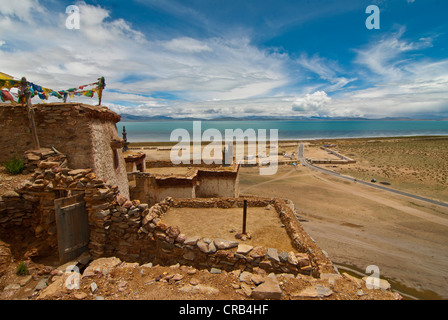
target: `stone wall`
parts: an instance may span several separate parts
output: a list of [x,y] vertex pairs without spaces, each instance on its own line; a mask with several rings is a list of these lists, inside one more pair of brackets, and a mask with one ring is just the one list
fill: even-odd
[[209,268],[214,267],[227,270],[241,269],[251,271],[255,266],[274,273],[310,274],[316,277],[323,273],[334,273],[334,266],[305,232],[296,218],[292,204],[280,199],[246,198],[249,207],[264,207],[270,205],[276,210],[297,252],[278,252],[277,248],[253,247],[237,241],[203,238],[198,235],[186,235],[176,226],[169,226],[163,222],[163,215],[171,208],[230,208],[243,206],[243,198],[194,199],[174,199],[169,197],[151,207],[136,199],[131,201],[119,193],[118,186],[112,186],[96,176],[92,169],[72,169],[67,167],[66,156],[49,150],[27,154],[27,169],[36,168],[33,177],[17,190],[7,194],[0,199],[0,235],[21,230],[31,230],[37,238],[47,243],[47,247],[57,253],[57,229],[55,221],[54,200],[74,194],[83,194],[86,205],[90,235],[89,250],[93,258],[113,256],[129,262],[172,264],[178,263],[199,268]]
[[102,233],[104,246],[103,255],[108,256],[114,256],[123,260],[142,263],[150,262],[168,265],[179,263],[183,265],[189,265],[199,268],[210,268],[214,267],[226,270],[240,269],[249,271],[256,267],[275,273],[311,274],[316,277],[323,273],[334,273],[334,268],[332,264],[301,227],[289,205],[280,199],[248,199],[248,206],[273,206],[280,216],[291,239],[293,245],[297,252],[278,252],[276,248],[253,247],[236,241],[203,238],[197,235],[184,235],[177,226],[169,226],[163,222],[163,215],[171,207],[181,208],[186,207],[196,207],[229,208],[243,205],[243,199],[239,198],[204,199],[174,199],[169,197],[150,208],[136,200],[130,201],[118,196],[116,204],[108,207],[101,215],[95,215],[97,221],[94,225],[99,226],[104,225],[104,230],[100,229],[94,233]]
[[[92,106],[76,103],[50,103],[35,105],[35,122],[40,145],[43,149],[54,147],[59,151],[67,156],[68,166],[73,169],[92,168],[97,175],[107,180],[112,184],[118,185],[122,194],[129,196],[125,162],[120,148],[114,150],[111,146],[111,140],[118,137],[117,129],[115,124],[120,120],[120,116],[105,107],[99,106]],[[22,157],[25,151],[34,149],[27,108],[17,104],[0,104],[0,164],[15,156]],[[116,168],[110,168],[114,163],[116,158]]]

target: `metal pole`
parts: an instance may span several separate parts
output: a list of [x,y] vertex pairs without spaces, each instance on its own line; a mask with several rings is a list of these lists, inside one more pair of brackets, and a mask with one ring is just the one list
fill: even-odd
[[243,213],[243,229],[242,233],[245,234],[246,234],[246,228],[247,212],[247,200],[244,200]]

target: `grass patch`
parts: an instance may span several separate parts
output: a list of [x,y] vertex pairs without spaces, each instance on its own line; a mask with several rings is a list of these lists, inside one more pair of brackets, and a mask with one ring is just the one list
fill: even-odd
[[20,174],[23,172],[24,168],[24,162],[20,159],[16,157],[14,157],[5,162],[4,165],[5,168],[10,174],[15,175]]
[[24,276],[28,274],[28,269],[25,263],[26,262],[20,262],[17,268],[16,273],[16,274],[20,276]]

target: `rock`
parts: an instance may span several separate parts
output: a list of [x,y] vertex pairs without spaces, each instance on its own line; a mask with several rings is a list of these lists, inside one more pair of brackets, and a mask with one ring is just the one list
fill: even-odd
[[10,284],[4,288],[4,291],[11,290],[19,290],[21,287],[21,285],[17,283],[13,283],[15,284]]
[[255,285],[259,285],[265,281],[265,280],[263,276],[258,274],[254,274],[251,276],[251,280]]
[[194,252],[189,250],[190,251],[188,251],[185,253],[184,254],[182,257],[187,260],[192,261],[195,259],[195,255]]
[[222,270],[217,268],[211,268],[210,273],[213,274],[221,274]]
[[243,244],[239,244],[238,246],[237,253],[240,254],[246,254],[250,252],[253,248],[253,246]]
[[179,281],[183,279],[184,276],[180,274],[175,274],[171,280],[175,281]]
[[278,282],[276,278],[268,276],[265,281],[265,282],[260,285],[253,290],[251,296],[252,298],[260,300],[264,300],[268,299],[275,300],[280,300],[282,295],[282,292]]
[[342,273],[342,276],[347,279],[354,283],[358,289],[361,289],[362,287],[363,282],[362,280],[350,275],[347,273]]
[[207,239],[202,239],[198,241],[196,245],[197,245],[200,250],[201,251],[205,253],[213,253],[217,250],[212,240],[210,243],[206,243]]
[[263,247],[259,246],[260,247],[256,247],[250,252],[249,256],[255,259],[264,257],[267,252],[267,249]]
[[19,198],[20,196],[17,192],[10,190],[8,191],[6,191],[2,196],[4,199],[9,198]]
[[119,265],[122,261],[118,258],[114,257],[109,257],[111,258],[100,258],[91,262],[89,266],[85,269],[81,278],[94,276],[98,274],[106,275],[115,267]]
[[92,284],[91,282],[90,289],[91,293],[94,294],[98,289],[98,287],[96,283],[94,281]]
[[13,258],[12,253],[8,245],[0,240],[0,278],[5,274],[9,266],[13,261]]
[[280,262],[278,254],[277,249],[273,248],[268,248],[267,250],[267,254],[266,254],[268,259],[278,262]]
[[326,287],[321,285],[314,285],[306,288],[298,292],[299,293],[292,294],[293,297],[308,297],[313,298],[330,296],[333,292],[333,291]]
[[88,170],[84,169],[75,169],[77,170],[72,170],[68,172],[68,175],[73,176],[75,176],[79,174],[86,174]]
[[198,237],[187,237],[184,242],[185,245],[196,245],[200,238]]
[[25,286],[32,280],[32,276],[31,275],[27,275],[29,276],[26,276],[22,279],[21,279],[19,283],[21,287]]
[[245,282],[243,283],[249,284],[251,283],[252,275],[252,273],[245,271],[244,271],[240,274],[239,278],[240,282]]
[[171,238],[176,239],[180,233],[180,228],[177,226],[171,226],[166,229],[166,234]]
[[288,253],[284,251],[283,251],[277,256],[279,256],[280,262],[283,262],[284,263],[288,261]]
[[293,265],[297,265],[299,261],[298,260],[294,252],[289,252],[288,255],[288,263],[289,263]]
[[47,287],[47,283],[46,280],[48,279],[44,278],[40,280],[36,286],[35,285],[34,291],[38,291],[42,290]]
[[187,293],[197,293],[210,294],[210,295],[219,293],[219,290],[215,288],[208,286],[200,284],[196,284],[198,285],[187,285],[180,288],[179,287],[179,291]]
[[74,298],[76,298],[78,300],[82,300],[86,298],[87,296],[87,294],[83,292],[77,292],[74,294]]
[[241,288],[244,293],[247,297],[250,297],[252,293],[252,289],[251,289],[250,285],[249,285],[245,283],[241,283]]
[[191,278],[189,282],[191,285],[195,286],[199,284],[201,282],[196,278]]
[[223,239],[216,239],[215,238],[214,243],[216,247],[216,248],[221,250],[233,248],[238,246],[238,242],[234,241],[230,241]]
[[377,284],[374,277],[363,277],[362,279],[365,283],[367,288],[370,289],[376,289],[387,290],[391,289],[391,287],[390,283],[386,280],[382,279],[377,279],[379,280]]

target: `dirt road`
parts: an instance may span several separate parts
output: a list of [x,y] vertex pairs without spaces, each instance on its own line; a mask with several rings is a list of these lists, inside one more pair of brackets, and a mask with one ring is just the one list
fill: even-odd
[[274,176],[260,177],[256,168],[243,168],[240,174],[240,186],[242,194],[248,194],[287,198],[294,202],[299,215],[308,221],[301,224],[322,249],[326,251],[333,262],[353,267],[365,273],[366,266],[375,265],[379,267],[381,277],[389,279],[401,291],[423,299],[448,298],[448,289],[446,285],[448,278],[448,251],[445,246],[448,242],[448,209],[437,205],[375,189],[353,182],[338,179],[302,166],[293,169],[289,166],[283,166]]

